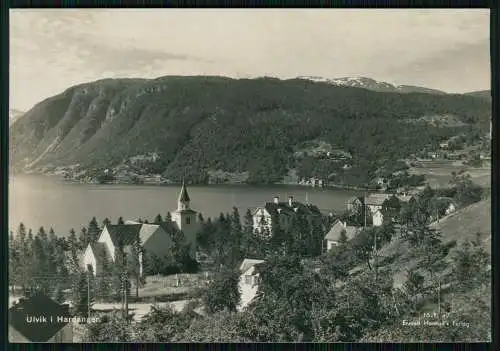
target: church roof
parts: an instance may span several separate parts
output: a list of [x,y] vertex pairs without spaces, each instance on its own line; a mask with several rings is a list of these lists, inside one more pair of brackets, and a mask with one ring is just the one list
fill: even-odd
[[189,202],[190,200],[186,187],[184,182],[183,182],[181,190],[179,197],[179,202]]
[[133,244],[138,235],[140,239],[142,244],[146,243],[146,241],[159,229],[164,231],[167,233],[172,233],[173,228],[163,224],[152,224],[140,223],[133,221],[128,221],[124,224],[120,225],[107,225],[106,227],[111,237],[113,245],[117,246],[121,239],[123,245],[125,246]]
[[125,246],[127,245],[131,245],[135,240],[139,234],[142,226],[142,224],[119,224],[117,225],[106,225],[107,230],[115,247],[119,246],[120,243]]

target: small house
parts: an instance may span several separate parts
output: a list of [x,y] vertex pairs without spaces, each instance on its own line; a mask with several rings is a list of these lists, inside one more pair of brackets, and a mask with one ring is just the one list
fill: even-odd
[[254,259],[244,259],[240,267],[240,273],[239,288],[241,296],[240,303],[237,310],[241,311],[244,310],[254,299],[257,295],[259,285],[259,273],[258,266],[266,261]]
[[377,210],[372,216],[372,222],[373,226],[377,227],[378,226],[382,226],[384,218],[384,216],[381,210]]
[[361,227],[348,226],[344,221],[336,220],[329,231],[324,237],[325,245],[327,251],[331,250],[333,247],[341,245],[341,239],[344,233],[347,241],[353,239],[361,231]]

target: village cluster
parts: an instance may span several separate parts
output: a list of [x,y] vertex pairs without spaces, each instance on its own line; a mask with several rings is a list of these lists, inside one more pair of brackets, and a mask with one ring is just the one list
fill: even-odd
[[[395,202],[398,207],[416,200],[416,196],[375,193],[359,197],[351,197],[346,204],[346,212],[364,219],[363,225],[350,225],[346,220],[334,219],[332,214],[326,215],[330,220],[325,222],[325,216],[317,206],[297,201],[291,196],[285,201],[280,201],[279,196],[253,210],[253,227],[255,235],[269,235],[276,224],[273,220],[279,219],[279,226],[285,230],[291,226],[294,216],[298,212],[305,214],[308,220],[318,222],[325,232],[322,251],[328,251],[357,236],[367,225],[377,227],[384,223],[384,208]],[[103,260],[114,262],[117,248],[122,248],[126,252],[131,252],[138,237],[145,251],[161,257],[173,244],[169,230],[165,225],[126,220],[124,224],[109,224],[105,225],[96,242],[90,242],[80,257],[80,266],[90,274],[105,275],[111,273],[105,271]],[[10,309],[11,321],[9,328],[11,337],[18,341],[68,341],[73,338],[71,331],[72,319],[67,305],[57,303],[41,293],[37,293],[14,304]],[[197,234],[200,224],[197,219],[198,212],[191,208],[191,201],[185,184],[183,184],[179,195],[177,208],[171,212],[172,220],[170,229],[182,231],[189,247],[189,255],[194,260],[201,260],[197,250]],[[258,267],[265,260],[249,258],[244,258],[240,266],[239,288],[241,295],[238,310],[242,310],[252,302],[258,293],[259,273]],[[44,320],[55,321],[43,323],[51,326],[45,334],[32,336],[32,324],[33,316],[44,316]],[[447,203],[445,216],[457,210],[452,199],[441,198]],[[142,254],[139,254],[139,275],[144,275]],[[389,218],[397,226],[397,218]],[[26,318],[18,317],[19,313]]]

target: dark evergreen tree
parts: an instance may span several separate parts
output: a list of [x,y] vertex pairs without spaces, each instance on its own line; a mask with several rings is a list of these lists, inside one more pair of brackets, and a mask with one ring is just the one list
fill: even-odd
[[84,250],[87,246],[89,243],[89,236],[87,232],[87,228],[83,227],[82,228],[79,237],[78,236],[79,248],[80,250]]
[[107,218],[106,217],[103,221],[102,228],[103,229],[108,225],[112,224],[111,223],[111,221]]
[[124,223],[123,217],[120,216],[117,221],[118,226],[119,225],[123,225]]
[[162,218],[161,214],[158,214],[155,218],[154,222],[155,224],[159,224],[163,222],[163,218]]
[[93,217],[88,226],[87,230],[87,234],[89,238],[88,241],[91,242],[97,242],[98,239],[101,232],[101,230],[95,217]]

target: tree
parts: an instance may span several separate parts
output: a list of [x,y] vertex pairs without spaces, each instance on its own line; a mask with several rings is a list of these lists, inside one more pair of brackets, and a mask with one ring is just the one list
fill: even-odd
[[481,282],[489,279],[489,275],[488,264],[490,264],[490,256],[485,250],[480,242],[477,240],[475,241],[465,241],[455,252],[453,259],[453,275],[460,289],[466,289],[470,288],[479,282]]
[[152,305],[150,312],[143,317],[136,327],[137,340],[144,342],[175,342],[188,329],[192,321],[198,316],[195,312],[191,310],[176,312],[169,306],[165,307],[161,307]]
[[[91,271],[82,271],[77,274],[73,283],[73,299],[73,314],[84,317],[88,317],[89,308],[91,307],[94,301],[94,291],[92,288],[92,281],[93,277]],[[90,294],[89,291],[89,284],[90,286]]]
[[80,250],[84,250],[87,246],[89,243],[89,237],[87,231],[88,230],[84,227],[82,227],[78,240],[79,244],[79,248]]
[[161,214],[157,214],[157,215],[154,220],[155,225],[156,224],[159,224],[163,222],[163,218],[162,218]]
[[103,221],[102,229],[103,227],[103,229],[107,226],[111,224],[111,221],[107,218],[106,217]]
[[170,212],[167,212],[166,216],[165,217],[165,222],[168,223],[172,223],[172,216]]
[[87,228],[87,234],[89,238],[89,242],[97,242],[98,239],[101,232],[101,230],[95,217],[93,217],[89,224]]
[[88,342],[127,342],[132,341],[132,332],[130,324],[128,323],[128,319],[124,318],[120,313],[115,312],[110,315],[104,315],[100,316],[99,321],[95,323],[91,323],[87,324],[84,336],[84,340]]
[[239,273],[237,270],[228,268],[223,268],[218,271],[213,280],[208,286],[202,296],[203,304],[207,312],[212,313],[226,309],[233,312],[235,312],[240,301],[239,282]]
[[410,302],[410,306],[412,307],[412,311],[417,311],[417,302],[420,295],[421,297],[424,290],[424,277],[416,271],[412,270],[407,270],[407,279],[403,286],[403,289],[406,294],[407,298]]
[[346,231],[347,230],[343,229],[340,234],[339,241],[339,243],[344,245],[345,244],[346,244],[348,240],[347,236]]
[[75,230],[72,228],[71,228],[69,233],[68,240],[69,251],[76,254],[77,253],[79,249],[79,245],[78,238],[77,238]]
[[118,226],[119,225],[121,225],[125,224],[123,219],[124,218],[120,216],[117,221]]

